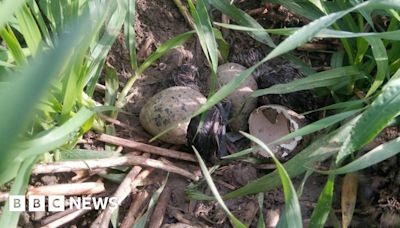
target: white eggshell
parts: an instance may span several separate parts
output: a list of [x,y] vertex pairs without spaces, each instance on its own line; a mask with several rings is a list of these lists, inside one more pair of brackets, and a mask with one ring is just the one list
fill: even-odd
[[[299,145],[303,138],[299,136],[286,141],[271,144],[271,143],[292,132],[302,127],[305,123],[305,117],[283,106],[277,105],[265,105],[260,107],[259,107],[252,112],[249,118],[249,130],[250,134],[258,138],[265,143],[278,158],[283,158],[290,154]],[[259,149],[258,153],[265,157],[270,157],[267,151]]]

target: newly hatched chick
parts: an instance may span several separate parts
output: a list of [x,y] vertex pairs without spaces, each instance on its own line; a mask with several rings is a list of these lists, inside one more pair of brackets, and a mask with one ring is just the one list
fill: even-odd
[[223,101],[214,106],[203,115],[199,115],[191,119],[188,129],[187,134],[187,141],[189,145],[193,145],[199,152],[205,161],[210,164],[214,164],[218,161],[221,156],[227,155],[226,140],[226,128],[231,107],[231,103],[228,101]]
[[[192,118],[189,124],[187,132],[187,143],[189,147],[194,146],[208,164],[214,164],[218,161],[220,157],[227,154],[225,134],[228,120],[231,109],[231,103],[228,101],[222,101],[203,114]],[[192,64],[186,63],[174,70],[168,80],[168,84],[175,86],[185,86],[190,87],[193,89],[199,90],[199,85],[198,80],[199,75],[198,68]]]

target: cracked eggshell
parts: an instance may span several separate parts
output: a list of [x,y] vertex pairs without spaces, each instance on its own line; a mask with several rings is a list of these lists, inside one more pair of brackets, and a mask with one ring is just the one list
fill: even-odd
[[[250,97],[252,92],[258,89],[257,84],[255,80],[251,74],[241,84],[236,90],[226,98],[231,101],[232,105],[231,116],[233,118],[229,125],[233,131],[237,131],[241,130],[243,131],[247,130],[248,126],[247,120],[251,112],[256,108],[257,104],[257,98]],[[225,63],[227,64],[220,65],[217,72],[218,76],[218,80],[221,85],[222,86],[230,82],[241,73],[247,69],[243,66],[235,63]]]
[[[306,123],[305,117],[283,106],[277,105],[265,105],[254,110],[249,117],[249,128],[250,134],[258,138],[264,142],[279,159],[284,158],[296,150],[303,140],[303,137],[298,137],[282,142],[275,144],[268,144],[304,126]],[[270,157],[267,151],[261,149],[255,153],[257,153],[264,157]]]
[[[179,86],[174,86],[161,91],[148,100],[141,110],[139,118],[140,122],[144,129],[154,136],[165,130],[173,124],[183,120],[187,118],[203,104],[206,102],[206,98],[200,92],[189,87]],[[190,121],[186,121],[181,123],[178,127],[159,137],[159,139],[165,142],[176,144],[186,144],[186,139],[187,129]]]

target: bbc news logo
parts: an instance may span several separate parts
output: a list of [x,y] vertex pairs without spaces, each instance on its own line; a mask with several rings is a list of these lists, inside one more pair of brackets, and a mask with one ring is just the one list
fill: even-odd
[[108,206],[113,209],[119,206],[117,197],[68,197],[68,203],[66,203],[66,197],[61,195],[53,195],[47,196],[47,202],[46,200],[46,196],[42,195],[31,195],[27,197],[24,195],[9,195],[9,211],[23,211],[27,210],[31,212],[43,211],[56,212],[63,211],[67,209],[87,209],[104,210]]

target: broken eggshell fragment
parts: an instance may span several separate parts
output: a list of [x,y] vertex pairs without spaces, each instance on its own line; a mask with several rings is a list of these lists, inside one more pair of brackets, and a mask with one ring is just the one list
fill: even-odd
[[[296,150],[297,147],[301,144],[303,137],[299,136],[289,140],[275,144],[269,144],[272,142],[304,126],[306,123],[305,117],[283,106],[277,105],[264,105],[256,109],[250,114],[249,121],[249,130],[250,134],[260,139],[268,146],[278,159],[284,158]],[[260,149],[256,153],[264,157],[270,157],[268,153],[264,150]]]
[[140,122],[144,129],[154,136],[155,136],[162,132],[174,124],[181,122],[177,127],[159,137],[162,141],[174,144],[186,144],[187,140],[186,139],[188,125],[190,120],[186,121],[183,121],[192,115],[200,106],[206,102],[206,98],[200,92],[189,87],[181,86],[174,86],[161,91],[148,100],[141,110],[139,118]]
[[[253,77],[253,75],[250,75],[244,80],[236,90],[226,98],[231,101],[232,105],[231,114],[232,119],[229,123],[230,128],[234,131],[242,130],[243,131],[247,130],[248,125],[247,120],[252,110],[256,109],[257,103],[257,98],[250,97],[251,93],[257,89],[257,83]],[[226,85],[241,73],[247,69],[243,66],[239,64],[233,63],[226,63],[219,66],[217,72],[218,76],[218,80],[221,86]]]

